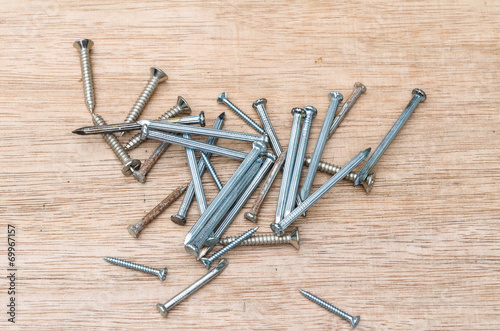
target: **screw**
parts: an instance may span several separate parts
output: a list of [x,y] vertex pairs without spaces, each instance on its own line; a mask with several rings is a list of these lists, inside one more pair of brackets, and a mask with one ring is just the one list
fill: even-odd
[[158,277],[161,281],[165,280],[165,279],[167,275],[167,268],[160,269],[156,269],[123,260],[115,258],[109,257],[103,257],[103,259],[113,264],[127,268],[135,270],[154,275],[158,276]]
[[[182,202],[178,212],[176,215],[171,215],[171,221],[179,225],[185,225],[187,212],[192,201],[194,196],[194,183],[191,181]],[[221,129],[223,126],[225,115],[224,111],[217,118],[214,122],[213,127],[215,129]],[[200,177],[204,173],[206,166],[205,162],[201,159],[198,163],[198,172],[200,173]],[[211,137],[207,139],[207,144],[211,145],[215,145],[217,138]],[[207,153],[205,156],[210,157],[211,153]]]
[[[186,146],[185,150],[188,163],[194,188],[195,194],[200,215],[204,213],[207,207],[207,203],[202,183],[200,174],[197,167],[197,162],[194,149],[188,148]],[[185,134],[182,136],[186,139],[191,139],[190,134]]]
[[206,165],[206,167],[213,179],[219,191],[223,188],[223,186],[216,172],[207,155],[207,153],[201,152],[200,153],[201,157]]
[[162,316],[166,317],[168,312],[174,307],[184,300],[190,296],[205,285],[218,275],[227,267],[228,263],[227,259],[222,259],[215,268],[214,268],[205,275],[164,304],[160,303],[156,305],[157,309]]
[[[281,237],[271,234],[255,235],[245,240],[240,243],[241,246],[271,245],[280,244],[290,244],[297,249],[299,249],[299,232],[297,227],[294,231]],[[237,237],[226,237],[221,239],[220,238],[220,243],[225,246],[233,242]]]
[[188,186],[189,185],[185,184],[180,186],[176,189],[168,196],[148,213],[144,216],[142,220],[138,222],[134,225],[129,225],[127,229],[130,235],[137,238],[142,230],[159,215],[174,202],[184,193]]
[[261,188],[254,203],[248,212],[245,211],[244,218],[255,223],[257,222],[258,214],[261,206],[274,181],[286,158],[287,150],[284,150],[278,157],[275,162]]
[[95,104],[95,100],[93,83],[91,66],[90,57],[89,53],[94,44],[92,40],[88,39],[82,39],[74,42],[73,46],[79,51],[83,86],[84,92],[85,101],[88,109],[92,113],[94,112]]
[[284,230],[294,222],[302,213],[308,209],[315,203],[334,186],[347,175],[369,155],[370,148],[360,152],[352,159],[338,172],[329,179],[319,188],[313,193],[300,205],[291,212],[279,223],[272,223],[271,228],[276,235],[280,236],[284,235]]
[[281,155],[283,151],[282,147],[280,144],[271,122],[268,116],[265,106],[267,102],[266,98],[262,98],[255,101],[252,106],[257,112],[259,116],[266,134],[268,135],[272,149],[277,156]]
[[[126,176],[130,176],[136,170],[140,168],[141,162],[136,159],[131,159],[130,157],[116,137],[113,133],[107,133],[102,135],[103,137],[123,165],[122,169],[122,173]],[[103,118],[99,115],[95,113],[92,113],[93,122],[96,126],[100,126],[107,125]]]
[[206,266],[207,269],[209,269],[212,262],[216,260],[221,256],[239,244],[243,241],[251,236],[257,231],[259,227],[258,226],[246,232],[238,237],[231,243],[218,251],[211,256],[207,258],[203,258],[201,259],[202,263]]
[[295,202],[303,166],[303,162],[307,146],[313,118],[317,115],[317,108],[310,106],[304,107],[305,115],[300,136],[300,140],[299,142],[293,167],[293,171],[291,176],[287,199],[285,204],[284,215],[285,217],[295,206]]
[[[200,247],[213,231],[219,222],[221,218],[213,218],[214,212],[230,208],[232,201],[226,197],[230,196],[233,190],[251,167],[254,163],[258,156],[266,151],[267,145],[261,142],[254,142],[253,145],[252,150],[236,170],[223,188],[210,204],[205,212],[200,217],[193,227],[186,236],[184,242],[186,251],[193,256],[197,256]],[[200,246],[195,240],[202,241]]]
[[[191,112],[191,109],[183,97],[179,96],[178,95],[177,104],[168,111],[162,115],[157,119],[160,121],[170,119],[182,114]],[[128,141],[125,146],[125,150],[129,151],[137,147],[143,142],[140,138],[140,134],[141,133],[137,134]]]
[[354,317],[346,313],[332,305],[312,294],[303,290],[299,290],[301,294],[303,294],[306,298],[315,303],[326,309],[349,322],[352,328],[356,327],[360,320],[360,316],[356,316]]
[[[264,167],[268,168],[268,165],[262,165],[263,161],[263,157],[259,157],[231,194],[230,198],[228,198],[229,202],[227,205],[231,206],[229,211],[225,208],[219,210],[211,217],[220,219],[225,215],[226,215],[217,227],[215,231],[206,239],[198,253],[197,260],[201,259],[204,256],[218,243],[220,238],[232,222],[241,209],[245,202],[251,194],[253,190],[250,186],[257,186],[255,177],[256,178]],[[269,153],[269,154],[274,156],[273,154]],[[245,199],[244,196],[248,196]]]
[[[333,175],[340,171],[341,167],[325,162],[321,161],[318,164],[318,170],[329,174]],[[370,193],[371,189],[372,189],[375,182],[375,173],[370,173],[367,177],[362,183],[364,188],[367,193]],[[357,173],[351,171],[344,179],[354,182],[357,177]],[[309,166],[312,157],[307,156],[304,160],[304,165]]]
[[305,114],[304,110],[301,108],[293,108],[291,112],[293,116],[292,127],[291,129],[287,152],[287,156],[285,162],[278,200],[276,209],[275,218],[275,223],[279,223],[284,215],[284,210],[287,197],[289,190],[290,182],[293,169],[293,165],[295,160],[300,134],[300,129],[301,121]]
[[329,130],[332,124],[339,102],[342,101],[343,97],[339,92],[329,92],[330,99],[330,103],[318,138],[316,144],[312,157],[311,163],[306,174],[304,181],[301,188],[300,197],[304,200],[308,197],[314,180],[315,175],[317,171],[318,163],[320,159],[328,137]]
[[[142,183],[144,183],[146,179],[145,177],[165,152],[170,144],[162,141],[148,159],[144,162],[139,170],[132,172],[135,179]],[[188,116],[171,120],[175,120],[179,124],[199,124],[204,127],[205,121],[204,113],[202,111],[199,116]]]
[[265,134],[265,130],[261,127],[236,106],[227,98],[227,94],[228,93],[224,92],[217,98],[217,102],[222,104],[222,103],[226,105],[241,118],[248,124],[258,132],[263,135]]
[[329,131],[328,138],[330,138],[343,120],[347,113],[353,106],[360,96],[360,95],[366,91],[366,86],[359,82],[354,83],[354,89],[348,99],[343,105],[338,115],[334,119]]
[[379,145],[371,156],[359,172],[355,182],[354,181],[354,186],[358,185],[366,179],[368,175],[373,169],[378,161],[401,129],[419,103],[426,101],[426,95],[424,91],[417,88],[412,91],[413,96],[407,106],[386,135],[382,140]]
[[151,96],[160,82],[166,81],[168,78],[167,74],[158,68],[152,67],[150,69],[151,77],[145,87],[127,116],[124,122],[129,123],[135,122],[139,117],[146,105]]

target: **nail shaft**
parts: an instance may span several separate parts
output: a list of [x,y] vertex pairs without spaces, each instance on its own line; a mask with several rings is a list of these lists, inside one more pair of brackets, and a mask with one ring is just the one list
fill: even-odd
[[227,98],[227,94],[228,93],[224,92],[218,97],[217,101],[218,103],[222,103],[226,105],[249,125],[254,129],[261,134],[265,134],[265,130],[256,123],[247,115],[235,105]]
[[269,118],[265,107],[267,100],[263,98],[259,99],[253,103],[253,107],[257,112],[259,116],[265,132],[268,135],[271,146],[275,154],[278,156],[284,151],[280,143]]
[[338,115],[334,119],[331,127],[329,131],[328,138],[330,138],[343,120],[347,114],[350,109],[351,109],[362,93],[366,92],[366,87],[362,83],[356,82],[354,85],[354,89],[348,99],[343,105]]
[[[204,213],[207,207],[206,197],[205,196],[200,174],[197,168],[197,162],[194,150],[186,147],[185,150],[188,163],[191,175],[192,181],[194,185],[194,190],[200,215]],[[182,136],[186,139],[191,139],[190,134],[185,134]]]

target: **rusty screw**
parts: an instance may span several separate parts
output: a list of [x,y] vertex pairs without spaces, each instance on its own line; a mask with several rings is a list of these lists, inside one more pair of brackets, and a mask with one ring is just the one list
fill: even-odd
[[147,214],[142,220],[138,222],[134,225],[129,225],[127,229],[130,235],[137,238],[142,230],[159,215],[182,195],[187,188],[189,184],[185,184],[180,186],[176,189],[168,196]]

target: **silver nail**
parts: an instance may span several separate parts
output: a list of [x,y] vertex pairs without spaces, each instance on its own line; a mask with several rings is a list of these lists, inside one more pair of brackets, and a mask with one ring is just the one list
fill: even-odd
[[224,104],[226,105],[241,118],[249,125],[254,129],[261,134],[265,134],[265,130],[256,123],[247,115],[231,102],[227,97],[227,93],[223,92],[218,98],[216,102]]

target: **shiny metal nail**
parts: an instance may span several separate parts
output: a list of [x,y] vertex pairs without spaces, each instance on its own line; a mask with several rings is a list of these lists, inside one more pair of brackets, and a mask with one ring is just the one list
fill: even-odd
[[206,167],[213,179],[219,191],[222,190],[223,186],[213,166],[205,152],[200,152],[201,158],[204,162],[206,165]]
[[329,139],[343,120],[347,114],[350,109],[351,109],[362,93],[366,92],[366,87],[362,83],[356,82],[354,85],[354,89],[348,99],[343,105],[338,115],[334,119],[331,127],[328,134]]
[[293,118],[292,125],[285,163],[283,173],[277,204],[275,216],[275,223],[279,223],[284,215],[285,205],[288,195],[291,177],[293,170],[293,166],[295,161],[296,153],[300,136],[301,121],[305,114],[304,110],[301,108],[293,108],[292,111]]
[[269,138],[270,143],[273,150],[276,156],[282,155],[283,149],[280,143],[269,118],[265,106],[268,100],[262,98],[255,101],[252,106],[257,112],[259,116],[265,132]]
[[[179,225],[185,225],[187,213],[192,201],[194,197],[194,183],[191,181],[182,201],[177,214],[171,216],[171,221]],[[218,116],[214,122],[213,127],[215,129],[220,129],[223,127],[225,116],[224,112]],[[198,171],[201,177],[206,169],[206,164],[203,160],[199,160],[198,165]],[[207,140],[207,145],[215,145],[218,139],[210,136]],[[211,153],[205,153],[208,158],[211,156]]]
[[174,307],[197,291],[213,279],[223,271],[227,267],[228,263],[226,259],[222,259],[215,268],[214,268],[205,275],[189,286],[164,304],[159,303],[156,305],[157,309],[162,316],[166,317],[169,311]]
[[371,149],[369,148],[359,153],[345,165],[342,169],[329,179],[319,188],[313,193],[299,206],[291,212],[279,223],[272,223],[271,228],[276,235],[280,236],[284,235],[285,229],[291,225],[302,213],[308,209],[341,180],[346,176],[359,164],[367,157]]
[[[194,149],[186,147],[185,150],[192,181],[194,185],[194,190],[200,215],[204,213],[207,207],[207,203],[202,183],[200,174],[197,167],[197,162]],[[187,139],[191,139],[190,134],[183,134],[183,138]]]
[[330,99],[330,103],[318,138],[316,144],[312,157],[311,163],[308,169],[303,183],[301,189],[300,193],[300,197],[304,200],[308,197],[314,180],[315,175],[317,171],[317,167],[327,140],[328,136],[329,130],[331,126],[339,103],[343,98],[342,94],[338,92],[329,92]]
[[228,93],[224,92],[218,97],[217,102],[223,104],[224,104],[234,112],[241,118],[249,125],[254,129],[261,134],[265,134],[265,130],[256,123],[247,115],[231,102],[227,97],[227,94]]
[[311,106],[307,106],[303,108],[305,113],[305,117],[303,122],[298,146],[294,163],[286,202],[285,201],[284,217],[293,210],[295,206],[298,189],[303,167],[303,162],[306,150],[310,132],[313,118],[317,115],[317,109]]
[[412,91],[413,96],[407,106],[386,135],[362,168],[359,172],[355,182],[354,181],[354,186],[358,185],[366,179],[368,175],[373,169],[383,154],[404,125],[412,113],[420,102],[424,102],[426,99],[426,95],[424,91],[417,88]]

